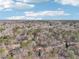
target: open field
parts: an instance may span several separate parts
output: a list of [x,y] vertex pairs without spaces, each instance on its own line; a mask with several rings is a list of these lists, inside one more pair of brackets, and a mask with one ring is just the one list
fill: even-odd
[[0,21],[0,59],[79,59],[79,21]]

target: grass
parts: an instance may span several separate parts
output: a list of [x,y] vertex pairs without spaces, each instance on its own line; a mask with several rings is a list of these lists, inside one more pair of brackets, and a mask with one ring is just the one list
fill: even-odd
[[0,48],[0,54],[4,53],[5,51],[5,49],[4,48]]
[[9,54],[8,59],[12,59],[14,58],[10,55]]
[[79,32],[77,32],[76,35],[77,40],[79,41]]
[[30,35],[34,35],[38,32],[40,32],[40,29],[33,29],[29,30],[27,34]]
[[27,41],[22,41],[20,44],[21,47],[27,47],[32,41],[33,40],[29,40]]
[[4,29],[5,31],[5,28],[1,26],[0,27],[0,31],[1,33]]

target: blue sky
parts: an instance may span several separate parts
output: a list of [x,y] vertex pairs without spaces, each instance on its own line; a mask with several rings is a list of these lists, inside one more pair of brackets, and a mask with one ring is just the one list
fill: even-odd
[[22,19],[27,20],[79,20],[79,0],[0,0],[0,19],[2,20],[6,20],[4,19],[9,20],[18,20]]

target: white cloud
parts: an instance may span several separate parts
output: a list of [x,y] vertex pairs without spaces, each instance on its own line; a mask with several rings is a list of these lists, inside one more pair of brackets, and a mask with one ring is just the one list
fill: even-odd
[[[26,9],[33,8],[35,5],[34,4],[37,3],[51,1],[49,0],[14,0],[16,1],[12,0],[0,0],[0,10],[7,9],[18,8],[19,9],[28,8]],[[33,3],[33,4],[29,4],[32,3]]]
[[15,0],[17,1],[29,3],[35,3],[46,2],[51,1],[49,0]]
[[32,17],[20,16],[13,16],[6,18],[9,20],[42,20],[42,18],[40,17]]
[[34,4],[29,4],[32,3],[37,3],[51,1],[49,0],[14,0],[16,1],[12,0],[0,0],[0,9],[13,8],[20,8],[18,9],[22,8],[27,7],[25,8],[30,8],[34,7]]
[[46,11],[34,12],[33,11],[25,12],[23,16],[13,16],[6,18],[9,19],[14,19],[12,20],[16,19],[16,20],[20,19],[33,20],[38,20],[36,19],[40,20],[45,19],[47,17],[60,16],[67,16],[71,14],[64,12],[66,11],[61,10],[57,10],[55,11]]
[[24,16],[13,16],[6,18],[9,19],[15,19],[13,20],[17,19],[15,20],[24,19]]
[[0,10],[7,9],[17,8],[18,9],[29,8],[33,8],[35,6],[33,4],[29,4],[24,2],[15,2],[12,0],[0,0]]
[[14,2],[11,0],[0,0],[0,8],[3,8],[1,9],[5,8],[9,8],[13,7]]
[[[0,10],[7,9],[11,9],[15,8],[19,9],[28,8],[26,9],[33,8],[35,5],[34,4],[37,3],[45,2],[52,1],[52,0],[16,0],[16,2],[13,0],[0,0]],[[53,0],[54,3],[54,1],[58,3],[65,4],[63,5],[67,4],[68,5],[79,6],[79,0]],[[34,3],[32,4],[30,3]]]
[[34,7],[34,5],[33,4],[29,4],[21,2],[16,2],[14,7],[19,9],[23,8],[21,9],[25,8],[29,8],[27,9]]
[[60,4],[66,5],[66,4],[75,6],[79,6],[79,0],[55,0],[55,2],[62,3]]
[[43,16],[60,16],[71,15],[68,13],[66,13],[62,10],[58,10],[56,11],[47,11],[35,12],[25,12],[25,15],[28,16],[32,17]]

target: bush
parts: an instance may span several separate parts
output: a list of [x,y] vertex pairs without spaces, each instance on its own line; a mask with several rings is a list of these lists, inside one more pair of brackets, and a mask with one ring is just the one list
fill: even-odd
[[0,43],[8,43],[10,41],[10,37],[8,36],[1,36],[0,39]]
[[75,56],[74,51],[70,50],[68,50],[69,55],[69,59],[76,59],[76,54]]

